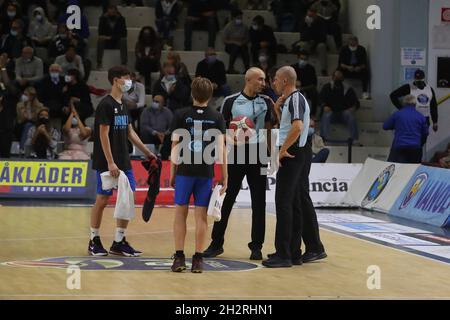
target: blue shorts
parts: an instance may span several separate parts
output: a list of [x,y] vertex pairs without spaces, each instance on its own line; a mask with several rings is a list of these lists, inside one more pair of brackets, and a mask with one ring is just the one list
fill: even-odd
[[212,192],[213,179],[211,178],[200,177],[182,176],[177,175],[175,179],[175,204],[182,206],[189,205],[189,201],[192,193],[194,197],[194,205],[198,207],[208,207],[210,199]]
[[[103,190],[102,187],[101,176],[99,175],[103,172],[101,172],[98,170],[96,171],[97,179],[97,194],[100,195],[105,195],[110,196],[114,193],[112,189],[108,190]],[[128,179],[132,190],[134,193],[136,190],[136,184],[133,172],[132,170],[125,170],[124,172]]]

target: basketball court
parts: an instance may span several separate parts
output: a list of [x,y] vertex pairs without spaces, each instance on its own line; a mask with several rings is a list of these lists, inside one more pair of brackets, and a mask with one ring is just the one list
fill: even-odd
[[[248,260],[250,252],[246,246],[250,238],[251,214],[249,209],[234,209],[231,215],[225,241],[224,254],[214,259],[205,259],[205,273],[193,274],[188,271],[181,274],[170,271],[173,242],[172,228],[174,209],[165,207],[156,208],[148,225],[140,217],[141,208],[136,208],[136,219],[131,222],[127,237],[134,247],[144,252],[141,258],[128,258],[112,256],[98,258],[87,255],[90,212],[90,206],[48,206],[36,207],[16,203],[0,206],[0,299],[224,299],[228,300],[257,299],[450,299],[450,260],[449,251],[450,237],[424,225],[412,225],[399,221],[388,221],[385,215],[357,211],[325,210],[318,211],[322,239],[328,255],[327,259],[290,268],[278,269],[263,268],[260,263]],[[109,248],[114,230],[113,208],[109,207],[105,211],[101,234],[105,248]],[[264,256],[274,251],[275,217],[272,208],[268,208],[266,238],[263,250]],[[187,257],[193,256],[194,226],[193,215],[189,215],[186,248]],[[74,265],[80,268],[80,289],[68,289],[67,283]],[[354,232],[348,228],[365,222],[366,229]],[[368,225],[380,231],[369,230]],[[209,232],[212,224],[209,220]]]

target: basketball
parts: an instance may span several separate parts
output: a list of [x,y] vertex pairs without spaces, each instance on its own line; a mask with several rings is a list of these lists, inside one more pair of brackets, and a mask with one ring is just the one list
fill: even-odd
[[229,129],[231,129],[231,135],[237,144],[242,144],[246,142],[254,135],[255,131],[255,125],[253,121],[249,118],[245,116],[239,116],[234,118],[233,118],[229,125]]

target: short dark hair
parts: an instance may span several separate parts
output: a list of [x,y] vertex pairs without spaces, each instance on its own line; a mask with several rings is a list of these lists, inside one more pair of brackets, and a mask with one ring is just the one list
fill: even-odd
[[253,21],[259,25],[264,25],[265,22],[263,17],[260,15],[258,15],[254,17],[253,20]]
[[83,79],[81,79],[81,74],[79,70],[77,69],[70,69],[67,71],[67,75],[74,76],[77,82],[79,82]]
[[108,70],[108,79],[111,85],[113,84],[114,77],[115,78],[120,78],[124,76],[128,76],[132,74],[131,73],[129,69],[123,66],[116,66],[114,67],[113,67]]

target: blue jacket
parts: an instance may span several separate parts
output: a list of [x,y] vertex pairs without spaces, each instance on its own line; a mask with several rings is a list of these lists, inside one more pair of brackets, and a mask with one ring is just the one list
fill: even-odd
[[383,129],[386,130],[395,130],[395,135],[392,147],[393,149],[403,147],[412,147],[421,148],[425,142],[429,132],[428,124],[425,117],[417,111],[414,105],[408,105],[393,114],[384,122]]

